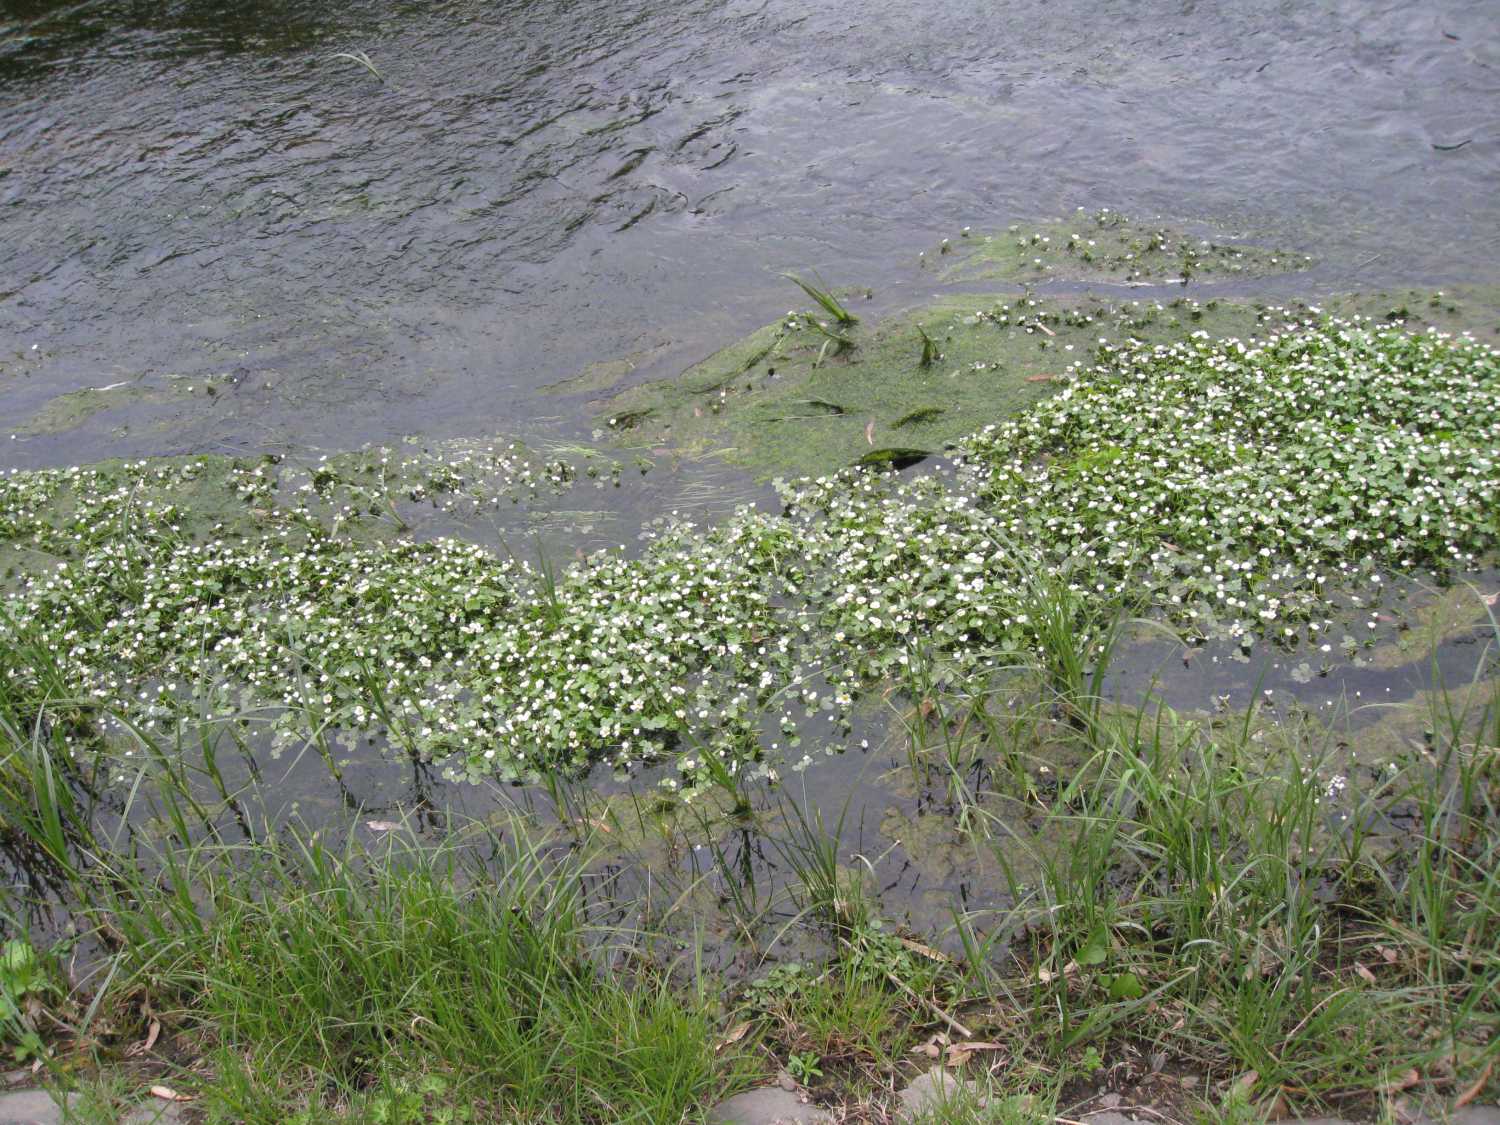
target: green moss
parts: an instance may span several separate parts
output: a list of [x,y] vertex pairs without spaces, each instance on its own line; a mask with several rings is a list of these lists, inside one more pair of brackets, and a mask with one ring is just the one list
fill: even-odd
[[[763,476],[816,474],[839,468],[884,445],[896,422],[905,423],[904,447],[916,436],[935,447],[1041,396],[1046,388],[1025,378],[1038,372],[1046,359],[1024,332],[1007,332],[974,316],[987,302],[951,299],[913,313],[899,315],[858,333],[854,349],[833,357],[823,350],[827,339],[811,328],[780,323],[767,326],[689,369],[680,379],[636,388],[611,402],[606,420],[617,431],[632,423],[649,444],[668,444],[692,456],[716,453]],[[919,322],[941,338],[947,353],[943,363],[922,369]]]
[[53,434],[74,429],[96,414],[132,397],[123,387],[119,391],[87,388],[57,396],[50,400],[17,431],[25,435]]
[[1460,286],[1440,288],[1401,288],[1360,293],[1331,295],[1319,301],[1319,307],[1332,314],[1340,316],[1360,315],[1391,323],[1401,323],[1414,330],[1429,327],[1446,332],[1469,332],[1481,340],[1490,341],[1500,333],[1500,286]]

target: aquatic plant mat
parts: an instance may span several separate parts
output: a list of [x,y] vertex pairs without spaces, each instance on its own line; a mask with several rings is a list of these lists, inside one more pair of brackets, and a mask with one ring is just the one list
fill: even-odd
[[[1143,1105],[1168,1121],[1334,1109],[1370,1119],[1494,1098],[1500,1039],[1500,578],[1500,356],[1483,343],[1418,323],[1415,295],[1295,304],[946,295],[920,312],[856,317],[858,296],[803,279],[812,304],[666,384],[634,387],[604,408],[609,451],[486,443],[254,461],[204,457],[10,473],[0,479],[0,863],[0,1036],[49,1083],[87,1082],[102,1119],[154,1084],[207,1121],[695,1121],[732,1091],[776,1077],[855,1122],[893,1120],[896,1092],[914,1072],[943,1064],[987,1086],[995,1120],[1069,1118],[1108,1104]],[[558,557],[527,534],[582,485],[621,490],[662,452],[785,469],[775,500],[701,527],[681,513],[649,523],[638,546]],[[1163,255],[1197,273],[1283,268],[1280,252],[1215,249],[1093,218],[1092,248],[1014,239],[1045,266],[1144,270]],[[956,243],[920,268],[1010,262],[1018,246],[962,253]],[[1424,295],[1420,316],[1462,318],[1458,302]],[[396,804],[370,779],[408,778]]]

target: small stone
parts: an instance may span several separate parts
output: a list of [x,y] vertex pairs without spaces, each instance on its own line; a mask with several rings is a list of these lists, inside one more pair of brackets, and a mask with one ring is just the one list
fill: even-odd
[[715,1107],[709,1114],[710,1125],[831,1125],[832,1119],[818,1107],[803,1104],[793,1093],[774,1087],[765,1087],[738,1094]]
[[1448,1118],[1447,1125],[1500,1125],[1500,1106],[1494,1105],[1472,1105],[1452,1113]]
[[[47,1091],[34,1089],[0,1094],[0,1125],[60,1125],[63,1120],[63,1108]],[[64,1100],[71,1106],[75,1096],[70,1094]]]
[[178,1125],[183,1120],[181,1107],[176,1104],[154,1099],[135,1106],[121,1119],[120,1125]]
[[898,1121],[910,1121],[925,1113],[942,1108],[951,1100],[962,1096],[979,1097],[979,1089],[975,1083],[958,1077],[943,1067],[935,1067],[913,1079],[899,1095]]

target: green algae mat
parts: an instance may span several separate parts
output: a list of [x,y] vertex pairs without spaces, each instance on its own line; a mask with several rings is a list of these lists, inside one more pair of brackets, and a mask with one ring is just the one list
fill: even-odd
[[[967,435],[1047,397],[1085,367],[1108,361],[1110,348],[1171,343],[1193,334],[1242,340],[1331,314],[1449,330],[1472,327],[1491,335],[1500,327],[1500,293],[1483,290],[1328,295],[1320,300],[1263,301],[1243,296],[1243,281],[1298,271],[1310,264],[1299,254],[1190,236],[1166,227],[1140,226],[1106,212],[992,235],[965,234],[924,258],[920,273],[949,290],[878,319],[861,317],[862,290],[826,294],[853,320],[843,323],[815,300],[704,359],[675,378],[630,386],[600,399],[594,415],[615,446],[725,460],[766,479],[819,475],[862,462],[906,465],[941,452]],[[1072,282],[1067,292],[1038,291],[1038,284]],[[1218,295],[1217,282],[1237,283],[1235,298]],[[1152,296],[1138,295],[1134,285],[1152,286]]]

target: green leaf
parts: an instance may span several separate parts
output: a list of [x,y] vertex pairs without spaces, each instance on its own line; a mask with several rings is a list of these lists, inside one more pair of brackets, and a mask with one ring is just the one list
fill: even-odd
[[1109,950],[1109,939],[1107,930],[1102,923],[1097,925],[1076,955],[1076,960],[1081,966],[1092,967],[1104,964]]
[[1117,1001],[1138,999],[1144,995],[1144,988],[1140,980],[1133,972],[1114,974],[1108,985],[1108,992],[1111,999]]

